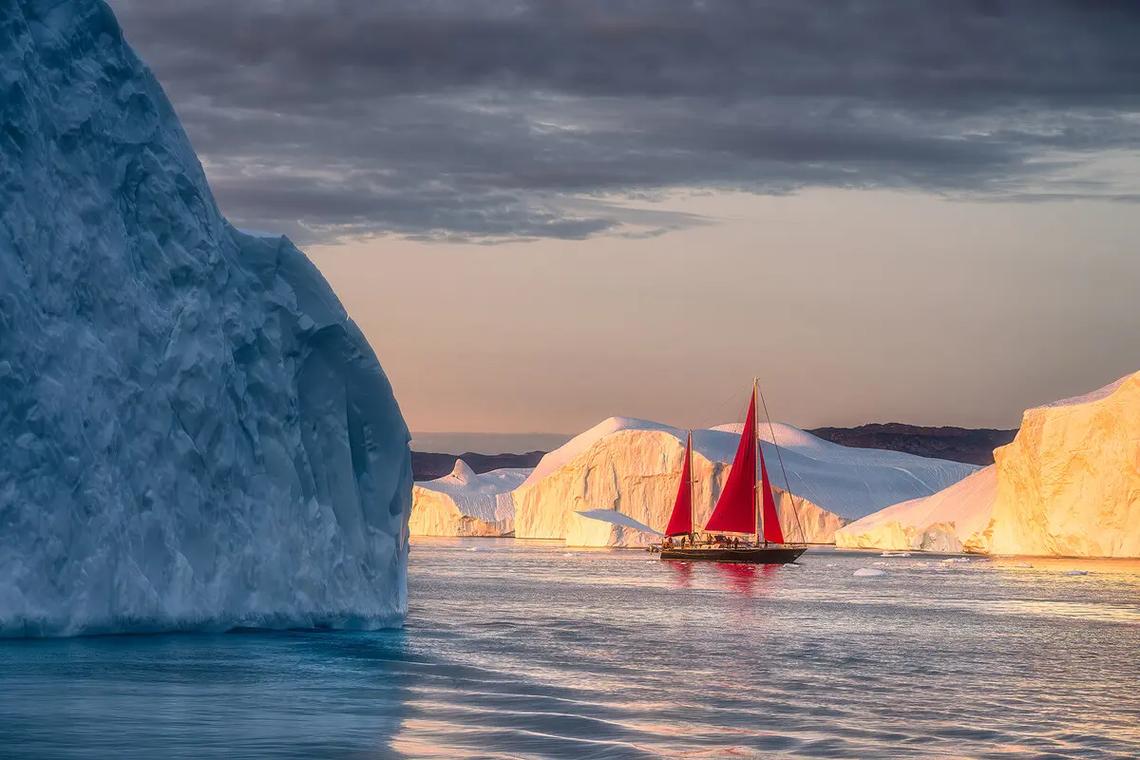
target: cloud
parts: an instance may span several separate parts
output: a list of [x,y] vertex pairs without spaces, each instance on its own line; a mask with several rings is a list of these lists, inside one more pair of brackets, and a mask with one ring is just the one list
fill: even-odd
[[[1026,2],[926,3],[854,1],[846,3],[581,0],[501,3],[497,1],[245,0],[111,0],[129,39],[168,89],[228,215],[243,226],[284,230],[310,241],[371,234],[490,241],[551,237],[577,239],[600,234],[652,235],[700,222],[698,218],[615,200],[662,197],[676,191],[718,189],[783,194],[810,187],[893,188],[992,200],[1103,195],[1095,184],[1064,183],[1073,166],[1112,152],[1140,150],[1140,7],[1134,3]],[[1130,198],[1118,188],[1105,197]]]

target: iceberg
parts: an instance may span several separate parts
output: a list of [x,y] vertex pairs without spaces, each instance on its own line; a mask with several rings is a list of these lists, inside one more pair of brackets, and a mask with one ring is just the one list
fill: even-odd
[[529,476],[531,468],[504,468],[477,475],[462,459],[457,459],[453,471],[448,475],[438,479],[416,483],[413,489],[413,501],[409,529],[413,536],[472,536],[495,537],[510,535],[514,530],[514,506],[511,492]]
[[[524,538],[565,539],[583,545],[642,545],[651,541],[651,535],[636,531],[619,532],[584,522],[580,514],[598,510],[613,510],[657,531],[664,530],[675,497],[684,454],[685,431],[660,423],[625,417],[611,417],[546,455],[514,493],[516,537]],[[843,524],[900,500],[932,494],[977,470],[975,466],[882,450],[856,449],[830,443],[792,426],[781,424],[761,428],[760,437],[785,533],[789,538],[829,544]],[[706,521],[729,471],[739,438],[740,425],[728,425],[693,432],[694,517],[699,525]],[[773,434],[781,449],[779,458],[772,443]],[[785,489],[781,461],[789,484]]]
[[615,510],[596,509],[577,512],[570,522],[570,526],[565,539],[567,546],[584,547],[596,547],[601,546],[620,547],[643,546],[646,540],[660,540],[665,534]]
[[0,637],[247,627],[375,627],[401,624],[406,608],[407,523],[411,499],[410,437],[388,380],[364,337],[312,263],[286,239],[243,235],[220,215],[196,156],[159,84],[127,45],[109,7],[99,0],[0,3],[0,438]]
[[852,523],[837,531],[835,538],[837,546],[843,548],[865,548],[901,551],[912,550],[946,553],[978,553],[988,551],[992,538],[990,527],[993,501],[997,484],[995,467],[989,466],[933,495],[896,504]]
[[1101,557],[1140,557],[1140,414],[1140,375],[1139,371],[1091,393],[1026,410],[1017,436],[1011,443],[995,450],[995,464],[931,497],[900,503],[846,526],[835,536],[838,546],[895,550],[916,549],[1014,555]]

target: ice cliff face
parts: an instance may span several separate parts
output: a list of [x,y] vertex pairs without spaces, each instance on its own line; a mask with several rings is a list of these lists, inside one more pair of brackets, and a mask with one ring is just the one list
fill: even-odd
[[1000,554],[1118,557],[1140,557],[1140,373],[1135,373],[1093,393],[1025,411],[1020,431],[1012,443],[995,450],[995,464],[972,478],[934,496],[894,506],[847,526],[836,535],[840,546],[897,549],[961,550]]
[[1140,557],[1140,371],[1090,394],[1025,411],[1019,433],[1012,443],[995,451],[998,488],[993,513],[993,552],[1000,554],[1051,554],[1071,556]]
[[515,511],[511,491],[524,481],[532,471],[528,468],[505,468],[477,475],[462,459],[457,459],[452,473],[439,479],[417,483],[413,490],[413,504],[409,526],[412,535],[429,536],[503,536],[513,533]]
[[[637,544],[649,540],[645,533],[633,530],[611,531],[608,526],[587,522],[576,513],[599,509],[613,509],[657,530],[663,530],[673,505],[684,454],[684,431],[648,421],[616,417],[604,421],[546,456],[527,480],[514,493],[517,538],[563,538],[595,546],[599,536],[621,536],[621,542]],[[829,443],[790,426],[774,426],[790,485],[790,494],[783,489],[783,477],[767,430],[762,431],[762,445],[774,485],[782,523],[789,539],[800,539],[797,518],[807,541],[829,542],[845,522],[905,498],[931,494],[976,470],[972,466],[886,451],[854,449]],[[694,432],[695,518],[699,526],[706,521],[727,476],[739,438],[739,425]]]
[[72,633],[250,626],[376,626],[400,623],[406,607],[405,575],[411,476],[407,429],[377,358],[316,269],[287,239],[258,239],[235,231],[219,213],[193,151],[159,85],[126,45],[111,11],[100,0],[10,0],[0,4],[0,471],[0,635],[64,635]]

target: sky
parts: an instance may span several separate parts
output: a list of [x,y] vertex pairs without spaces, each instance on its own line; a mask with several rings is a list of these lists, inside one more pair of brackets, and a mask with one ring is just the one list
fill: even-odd
[[724,2],[348,0],[111,0],[127,37],[167,90],[201,159],[223,212],[240,228],[287,234],[314,258],[374,346],[413,431],[574,433],[616,413],[697,427],[741,419],[753,375],[761,380],[773,417],[806,427],[881,421],[1015,427],[1023,408],[1097,388],[1140,366],[1140,4],[1129,2]]

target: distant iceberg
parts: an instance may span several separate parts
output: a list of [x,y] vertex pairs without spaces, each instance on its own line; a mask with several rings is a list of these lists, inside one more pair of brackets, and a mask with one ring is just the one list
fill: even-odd
[[893,505],[844,527],[836,535],[837,546],[844,548],[869,548],[891,550],[916,550],[951,553],[987,551],[990,544],[990,528],[993,500],[997,485],[995,467],[989,466],[935,494]]
[[413,506],[409,525],[411,534],[419,536],[471,536],[496,537],[510,535],[514,529],[514,509],[512,491],[529,476],[531,468],[504,468],[477,475],[462,459],[457,459],[453,471],[448,475],[435,480],[416,483],[413,490]]
[[[687,432],[654,421],[612,416],[546,455],[513,495],[517,538],[559,538],[582,545],[640,545],[652,541],[652,535],[636,531],[615,531],[581,515],[596,510],[613,510],[655,530],[664,529],[677,492]],[[852,448],[830,443],[789,425],[777,424],[761,430],[761,445],[768,463],[782,523],[789,540],[803,537],[812,542],[831,542],[844,523],[903,499],[930,495],[977,470],[975,466],[890,451]],[[694,492],[697,524],[704,524],[727,475],[739,440],[740,425],[693,431]],[[787,489],[771,438],[774,431],[789,480]]]
[[126,44],[110,9],[98,0],[47,3],[17,0],[0,4],[0,427],[0,636],[21,636],[238,627],[374,627],[400,624],[406,609],[407,524],[412,487],[408,432],[388,381],[368,344],[315,267],[287,240],[242,235],[221,217],[191,146],[159,85]]
[[964,551],[1008,555],[1047,555],[1101,557],[1140,557],[1140,408],[1140,375],[1138,371],[1091,393],[1027,410],[1014,442],[995,450],[995,464],[932,496],[897,504],[844,527],[837,535],[838,546],[885,549],[920,549],[936,551]]

